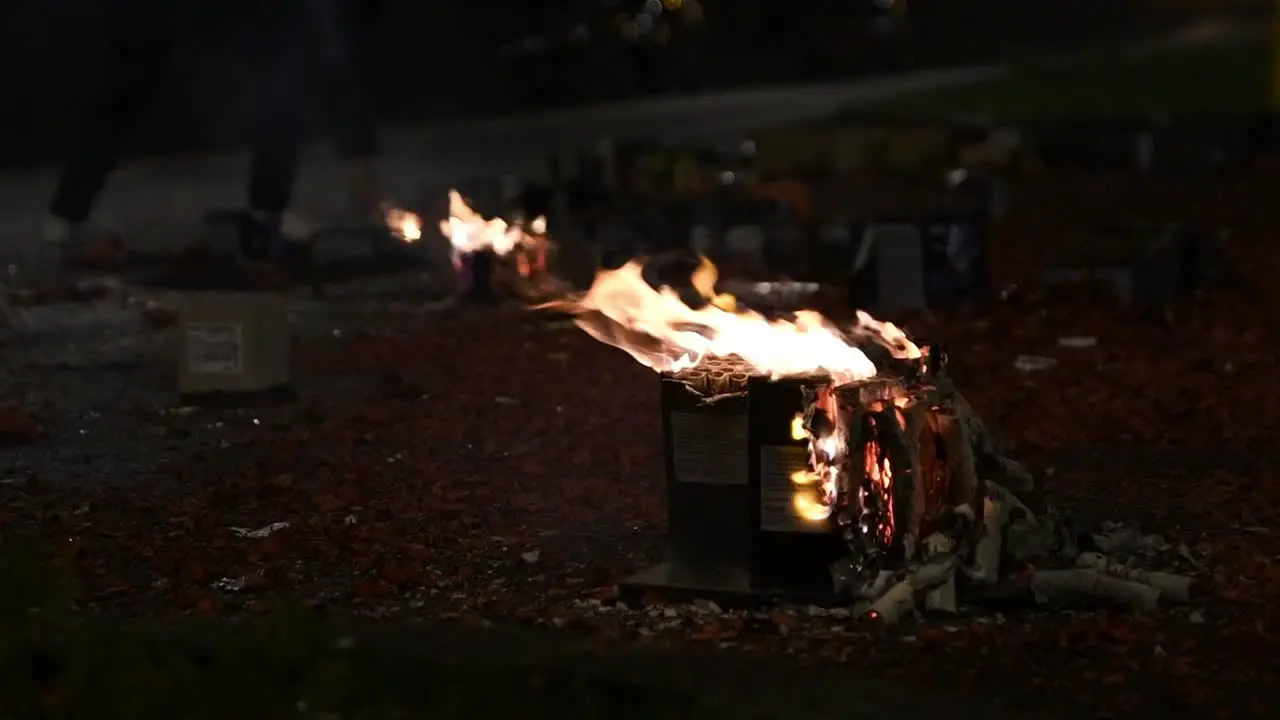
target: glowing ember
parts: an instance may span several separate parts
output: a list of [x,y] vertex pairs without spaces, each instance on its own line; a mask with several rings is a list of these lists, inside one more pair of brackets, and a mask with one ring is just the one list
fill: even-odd
[[[456,254],[465,254],[488,250],[503,257],[517,248],[530,242],[532,236],[518,224],[510,224],[499,218],[486,219],[467,205],[458,191],[452,189],[449,193],[449,217],[439,223],[440,232],[449,240]],[[537,237],[546,233],[546,219],[538,216],[530,224],[530,232]]]
[[[791,421],[792,437],[800,436],[808,440],[808,468],[790,476],[796,491],[792,501],[797,513],[809,520],[826,520],[839,510],[841,526],[853,526],[857,534],[885,548],[893,543],[896,533],[894,470],[890,458],[880,443],[877,419],[886,415],[865,416],[866,428],[860,431],[852,427],[848,415],[839,409],[838,390],[831,385],[816,390],[806,414],[798,414]],[[868,403],[865,407],[870,414],[892,410],[888,421],[906,430],[905,410],[911,403],[911,398],[904,394],[895,394]],[[861,437],[855,445],[853,432]]]
[[387,208],[384,214],[384,221],[388,228],[398,237],[408,243],[412,243],[421,239],[423,226],[419,216],[411,212],[395,208]]
[[798,441],[805,440],[808,436],[804,424],[804,415],[798,413],[793,417],[790,430],[791,438]]
[[545,235],[545,222],[539,223],[538,218],[531,227],[531,234],[527,236],[524,247],[526,251],[515,253],[517,271],[520,276],[526,278],[545,275],[547,271],[548,245]]
[[828,519],[832,509],[811,493],[807,492],[797,492],[793,498],[793,508],[800,517],[812,522],[819,522]]
[[[886,546],[892,542],[896,526],[894,514],[893,487],[894,479],[889,459],[882,452],[878,442],[870,441],[864,445],[864,471],[870,486],[869,492],[875,493],[878,507],[883,508],[875,527],[869,528]],[[869,505],[865,497],[862,505]]]
[[822,423],[822,427],[829,429],[814,437],[803,414],[797,414],[791,421],[791,436],[796,439],[809,439],[809,469],[793,473],[790,478],[795,490],[793,497],[793,508],[799,516],[812,522],[826,521],[831,516],[837,496],[840,461],[844,446],[840,430],[831,422]]
[[817,473],[809,470],[796,470],[790,476],[791,483],[797,486],[806,487],[815,485],[820,482],[821,478]]
[[826,497],[826,485],[822,473],[812,470],[797,470],[791,474],[790,479],[795,488],[792,499],[793,508],[800,517],[811,522],[819,522],[827,520],[832,513],[832,509]]

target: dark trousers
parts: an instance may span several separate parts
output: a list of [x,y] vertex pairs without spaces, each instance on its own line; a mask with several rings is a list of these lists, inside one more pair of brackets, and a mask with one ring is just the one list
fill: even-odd
[[249,57],[258,83],[250,141],[251,161],[248,194],[251,209],[278,214],[290,205],[305,120],[310,80],[319,75],[326,83],[328,106],[339,156],[350,159],[372,158],[376,151],[374,120],[362,81],[369,24],[351,14],[345,0],[274,0],[268,4],[245,0],[109,0],[107,32],[111,52],[105,92],[91,107],[61,175],[49,210],[53,215],[71,222],[84,222],[149,104],[160,93],[177,43],[197,31],[217,33],[233,40]]

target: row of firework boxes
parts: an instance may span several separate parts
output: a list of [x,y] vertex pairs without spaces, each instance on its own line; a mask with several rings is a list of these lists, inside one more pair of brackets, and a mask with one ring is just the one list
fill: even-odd
[[1017,161],[1017,144],[1009,142],[1009,136],[980,127],[948,124],[865,124],[849,125],[816,123],[808,126],[787,126],[757,132],[753,138],[756,152],[755,167],[764,177],[803,174],[838,174],[868,172],[903,174],[927,173],[962,166],[986,165],[1003,166]]
[[751,181],[762,179],[827,177],[863,173],[895,174],[899,176],[934,176],[956,167],[1006,169],[1024,160],[1019,133],[999,129],[955,124],[860,124],[854,125],[813,123],[759,130],[733,152],[652,148],[640,155],[640,175],[678,190],[696,190],[733,178]]
[[822,204],[806,198],[821,193],[821,185],[872,175],[879,179],[904,178],[935,185],[952,171],[1005,175],[1064,169],[1180,173],[1250,167],[1266,160],[1280,144],[1276,121],[1248,116],[1189,119],[1138,119],[1013,126],[980,123],[874,122],[819,122],[762,129],[748,138],[704,147],[682,147],[641,139],[605,145],[610,149],[594,156],[573,158],[567,171],[563,162],[556,173],[584,179],[604,192],[624,195],[666,193],[701,195],[725,186],[752,187],[756,193],[786,193],[796,206]]
[[605,193],[626,194],[670,193],[703,194],[725,186],[753,186],[767,183],[772,190],[790,187],[789,180],[809,181],[869,173],[939,178],[956,167],[976,168],[1005,165],[1015,157],[1016,143],[1006,134],[949,127],[828,127],[816,125],[764,130],[748,138],[701,146],[682,146],[642,138],[622,141],[605,140],[594,149],[550,156],[545,173],[552,183],[586,182]]
[[762,130],[745,140],[702,147],[683,147],[639,140],[608,146],[606,153],[587,158],[576,157],[567,162],[557,160],[557,174],[586,178],[603,188],[624,193],[658,193],[703,194],[724,186],[762,186],[760,192],[793,192],[797,181],[806,188],[812,181],[870,174],[941,180],[948,171],[958,168],[1006,170],[1023,160],[1019,136],[1012,132],[952,125],[849,126],[813,124]]
[[782,278],[850,288],[850,303],[869,310],[941,309],[975,300],[987,290],[987,214],[977,204],[952,197],[951,202],[880,207],[852,204],[805,213],[776,198],[762,198],[756,203],[722,203],[674,198],[665,203],[650,203],[630,209],[619,208],[592,218],[569,217],[550,221],[551,235],[562,251],[577,257],[578,275],[569,279],[580,285],[590,280],[589,267],[616,267],[633,258],[675,251],[710,257],[721,269],[721,277],[740,280],[776,280]]
[[1065,121],[1049,124],[1020,124],[893,122],[864,121],[786,126],[760,131],[753,136],[753,169],[762,178],[871,172],[912,175],[956,168],[995,170],[1004,173],[1040,172],[1060,168],[1076,170],[1120,170],[1169,174],[1239,171],[1272,162],[1280,152],[1280,123],[1273,116],[1258,114],[1224,114],[1215,116],[1134,118]]
[[[719,185],[696,193],[652,190],[641,194],[622,191],[581,201],[565,197],[565,187],[544,187],[533,193],[463,186],[463,193],[484,216],[545,216],[555,251],[550,261],[554,272],[577,286],[587,285],[598,267],[617,267],[631,258],[681,250],[713,259],[726,278],[758,280],[790,279],[871,288],[874,296],[895,286],[911,289],[909,299],[896,301],[875,297],[858,300],[860,308],[877,309],[885,305],[939,307],[954,304],[959,296],[972,294],[985,274],[987,199],[973,188],[948,186],[940,177],[923,179],[849,176],[835,180],[781,180]],[[520,195],[543,195],[536,208],[520,208]],[[958,277],[926,279],[940,270]],[[885,263],[895,257],[893,270]]]

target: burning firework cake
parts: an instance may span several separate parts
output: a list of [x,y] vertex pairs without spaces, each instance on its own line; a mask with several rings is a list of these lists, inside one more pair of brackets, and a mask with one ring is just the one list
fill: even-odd
[[658,371],[661,377],[672,561],[650,573],[645,583],[686,588],[690,591],[797,597],[812,601],[833,595],[828,566],[848,552],[837,533],[822,486],[811,487],[810,438],[793,427],[792,419],[805,413],[805,397],[822,389],[859,383],[864,387],[887,383],[855,338],[916,369],[921,353],[896,327],[861,314],[855,327],[840,330],[816,312],[803,310],[771,317],[741,307],[737,297],[717,292],[717,271],[707,260],[689,266],[687,287],[679,291],[662,280],[661,270],[633,261],[616,270],[601,272],[585,295],[555,306],[573,313],[580,328],[599,340],[628,352],[636,360]]
[[1060,568],[1033,572],[1029,588],[1039,597],[1091,597],[1144,608],[1163,594],[1177,601],[1190,593],[1186,578],[1149,573],[1139,577],[1096,553],[1078,553],[1074,539],[1024,467],[1000,454],[982,424],[946,374],[946,356],[937,345],[916,345],[898,328],[859,312],[853,326],[838,327],[817,312],[805,310],[767,316],[743,307],[738,298],[718,291],[716,268],[704,259],[693,267],[684,290],[646,278],[644,261],[635,259],[616,269],[599,271],[587,292],[540,306],[569,313],[582,330],[658,372],[660,378],[672,560],[619,583],[625,597],[657,591],[671,599],[699,597],[751,603],[779,599],[817,603],[866,602],[871,616],[891,621],[919,607],[956,611],[959,591],[996,584],[1028,568]]
[[821,487],[822,507],[849,548],[846,556],[832,568],[838,588],[854,593],[873,591],[883,575],[900,571],[939,547],[946,546],[951,553],[963,554],[972,548],[980,535],[973,509],[983,507],[983,486],[976,473],[973,437],[974,421],[966,412],[967,406],[945,377],[942,353],[933,350],[922,357],[914,369],[902,378],[877,378],[874,382],[821,387],[807,393],[802,427],[809,444],[809,481]]
[[790,479],[806,469],[808,455],[805,440],[792,434],[789,420],[803,409],[804,387],[817,387],[829,380],[825,376],[772,380],[755,373],[741,358],[708,357],[689,369],[661,374],[665,463],[672,548],[671,562],[649,573],[654,584],[728,595],[772,593],[815,598],[830,592],[827,568],[844,550],[826,521],[809,519],[796,511]]

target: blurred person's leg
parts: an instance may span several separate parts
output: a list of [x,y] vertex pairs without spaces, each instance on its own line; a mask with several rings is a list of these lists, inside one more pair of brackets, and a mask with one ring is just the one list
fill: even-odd
[[282,216],[291,203],[308,99],[306,84],[309,74],[304,20],[305,0],[282,0],[252,16],[248,32],[250,61],[258,80],[250,140],[250,162],[248,186],[249,221],[241,228],[250,249],[279,251],[278,241],[282,232]]
[[[356,28],[367,27],[356,18],[348,15],[342,0],[285,0],[277,6],[275,15],[263,19],[265,37],[258,58],[261,82],[253,134],[249,189],[251,215],[270,230],[281,231],[281,218],[291,203],[309,98],[307,89],[316,72],[325,80],[329,112],[339,156],[346,162],[352,203],[360,214],[376,213],[381,197],[373,162],[377,151],[374,119],[361,74],[365,42]],[[298,240],[300,233],[286,233]]]
[[45,240],[59,243],[90,239],[86,224],[95,203],[109,176],[115,169],[126,144],[139,125],[143,113],[159,93],[172,57],[178,16],[174,4],[163,0],[109,0],[106,15],[106,32],[109,50],[106,84],[102,95],[90,105],[57,184],[49,208],[50,220],[46,229]]
[[337,152],[347,165],[350,199],[353,209],[363,217],[380,216],[385,199],[376,168],[378,149],[375,108],[371,88],[374,34],[384,6],[382,0],[349,0],[336,4],[331,0],[310,0],[325,5],[317,14],[319,46],[331,48],[326,57],[327,74],[330,79],[329,103]]

